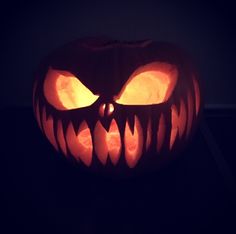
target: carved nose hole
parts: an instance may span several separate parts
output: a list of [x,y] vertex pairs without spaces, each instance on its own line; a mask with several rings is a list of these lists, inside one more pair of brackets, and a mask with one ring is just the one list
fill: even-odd
[[99,113],[101,117],[108,116],[110,116],[114,111],[114,105],[110,103],[106,104],[105,105],[104,103],[100,105],[99,109]]

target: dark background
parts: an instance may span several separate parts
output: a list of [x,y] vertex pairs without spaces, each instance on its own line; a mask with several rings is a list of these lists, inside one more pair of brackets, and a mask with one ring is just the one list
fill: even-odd
[[236,39],[235,28],[235,8],[231,0],[211,2],[207,1],[148,1],[82,1],[72,1],[9,1],[1,6],[0,11],[1,33],[1,67],[1,75],[2,85],[0,103],[0,107],[11,106],[30,106],[34,71],[43,57],[49,53],[56,47],[79,37],[90,36],[99,36],[106,35],[116,39],[127,40],[149,39],[173,42],[189,52],[195,63],[205,84],[205,96],[206,104],[216,106],[236,106],[235,77],[235,43]]
[[[204,1],[170,1],[78,1],[44,2],[10,1],[0,6],[1,46],[1,79],[0,114],[2,146],[0,155],[3,175],[3,183],[1,183],[1,217],[0,233],[139,233],[235,233],[235,189],[236,161],[235,152],[236,112],[234,108],[236,104],[235,79],[235,24],[236,20],[234,4],[230,1],[216,1],[212,3]],[[182,47],[190,53],[200,73],[204,88],[206,106],[199,129],[180,159],[158,172],[131,179],[117,180],[85,173],[65,160],[62,155],[58,155],[37,127],[31,107],[33,75],[41,59],[53,49],[78,37],[104,35],[123,40],[135,40],[147,38],[172,42]]]

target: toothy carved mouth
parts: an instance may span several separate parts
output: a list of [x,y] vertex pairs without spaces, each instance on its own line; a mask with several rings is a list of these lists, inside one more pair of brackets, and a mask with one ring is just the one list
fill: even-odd
[[95,151],[97,155],[101,162],[105,165],[107,160],[108,155],[109,155],[113,164],[116,165],[119,159],[121,151],[121,140],[119,130],[116,122],[113,118],[112,120],[109,129],[109,131],[106,131],[105,129],[100,122],[100,121],[97,122],[95,126],[94,135]]
[[[39,108],[38,102],[36,102],[35,109],[36,116],[40,127],[51,143],[57,150],[61,150],[66,155],[71,155],[78,161],[80,161],[87,166],[92,165],[93,157],[97,157],[102,164],[106,165],[108,157],[114,166],[119,162],[121,155],[124,155],[127,165],[131,168],[135,167],[142,155],[145,156],[145,152],[154,145],[158,153],[163,149],[164,145],[168,145],[168,150],[171,151],[177,139],[182,140],[186,139],[191,129],[194,113],[197,116],[199,109],[197,109],[197,104],[193,105],[193,99],[190,93],[186,104],[181,98],[179,108],[173,104],[170,109],[170,114],[162,113],[156,120],[156,125],[149,119],[147,126],[143,129],[139,117],[135,115],[133,122],[127,119],[124,124],[124,131],[122,131],[115,118],[112,119],[108,128],[104,128],[99,119],[92,130],[84,119],[76,130],[72,122],[67,123],[66,125],[59,119],[55,120],[52,115],[46,115],[46,107]],[[167,124],[168,120],[171,124],[171,128],[167,130]],[[39,112],[41,108],[43,112]]]

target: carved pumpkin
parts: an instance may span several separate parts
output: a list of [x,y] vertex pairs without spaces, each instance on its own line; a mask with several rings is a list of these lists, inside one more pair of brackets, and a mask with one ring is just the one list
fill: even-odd
[[201,103],[199,85],[196,75],[186,55],[177,48],[170,44],[150,41],[128,42],[109,41],[97,39],[80,39],[58,49],[43,61],[37,73],[34,87],[33,100],[34,109],[38,124],[55,149],[61,152],[68,158],[74,159],[86,167],[119,172],[121,170],[129,171],[152,167],[156,168],[173,158],[186,144],[197,122]]

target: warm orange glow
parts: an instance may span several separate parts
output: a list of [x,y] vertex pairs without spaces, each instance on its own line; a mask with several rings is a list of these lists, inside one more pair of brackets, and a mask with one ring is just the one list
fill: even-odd
[[180,105],[180,111],[178,115],[177,109],[175,105],[172,105],[171,110],[171,127],[170,144],[170,149],[172,149],[172,147],[176,139],[177,134],[179,131],[179,137],[181,138],[184,132],[186,124],[186,117],[187,119],[186,113],[186,109],[183,100],[181,100]]
[[92,93],[86,86],[81,83],[79,79],[69,72],[64,71],[60,71],[52,69],[49,69],[44,84],[44,94],[49,103],[57,109],[64,110],[80,108],[92,105],[98,98],[99,96]]
[[99,113],[101,117],[104,117],[105,109],[106,105],[105,104],[101,104],[103,105],[100,105],[99,109]]
[[136,165],[141,156],[143,147],[143,135],[142,128],[139,121],[137,117],[135,115],[134,128],[134,133],[131,132],[128,122],[126,122],[125,129],[124,139],[125,149],[125,155],[126,161],[129,167],[132,168]]
[[105,130],[99,120],[96,124],[94,131],[94,145],[95,151],[98,157],[102,163],[103,164],[105,165],[107,160],[108,152],[108,148],[106,142],[106,130]]
[[115,101],[120,104],[129,105],[148,105],[161,103],[167,101],[172,93],[177,81],[178,72],[175,66],[165,63],[154,62],[154,63],[149,64],[137,69],[131,76],[126,83],[120,93],[116,98],[115,96]]
[[193,100],[192,96],[190,92],[188,92],[187,100],[188,112],[187,128],[187,132],[186,136],[188,137],[189,136],[192,125],[193,117]]
[[93,150],[91,134],[87,124],[84,120],[80,126],[78,132],[78,134],[75,133],[72,123],[69,124],[66,135],[66,139],[68,147],[71,153],[77,160],[82,160],[85,165],[90,166],[92,161],[92,150]]
[[108,155],[109,155],[111,160],[114,165],[116,165],[118,161],[120,156],[121,146],[121,142],[119,130],[116,121],[113,119],[111,122],[108,133],[99,121],[96,124],[94,132],[94,139],[95,143],[94,145],[96,153],[101,162],[105,165],[107,160]]
[[108,150],[111,160],[113,162],[114,166],[118,161],[120,155],[121,147],[121,143],[119,131],[118,127],[114,119],[113,119],[110,126],[109,131],[106,135],[106,139]]
[[170,142],[170,146],[169,144],[170,149],[172,149],[172,147],[175,141],[177,135],[178,129],[178,115],[177,110],[175,105],[173,106],[172,104],[171,111],[171,123],[172,121],[171,128]]
[[175,141],[177,134],[178,129],[176,128],[172,129],[171,130],[170,145],[169,146],[170,150],[171,150]]
[[179,124],[177,124],[178,126],[180,139],[182,137],[185,130],[186,125],[187,121],[187,118],[186,107],[183,100],[181,98],[180,105],[180,112],[179,114],[177,123]]
[[108,104],[101,104],[99,108],[99,115],[102,117],[104,117],[104,115],[109,116],[114,112],[114,105],[110,103]]
[[199,86],[195,78],[193,78],[194,89],[195,93],[195,105],[196,117],[198,113],[199,112],[200,104],[200,93]]
[[151,132],[152,134],[151,125],[151,120],[149,120],[147,128],[147,132],[146,145],[146,150],[148,150],[150,146],[151,142]]
[[110,103],[109,105],[108,103],[108,116],[112,114],[114,110],[114,105]]
[[159,122],[159,125],[157,135],[157,150],[159,153],[161,149],[164,141],[165,135],[165,121],[164,116],[165,115],[161,114]]
[[59,144],[59,145],[61,149],[65,156],[66,154],[67,156],[67,152],[65,138],[63,132],[62,124],[61,120],[59,120],[57,126],[57,137]]
[[46,136],[52,145],[54,146],[57,151],[58,149],[58,145],[57,145],[54,133],[53,123],[53,119],[50,115],[47,120],[46,117],[46,112],[45,108],[43,108],[42,121],[43,129],[45,133]]

